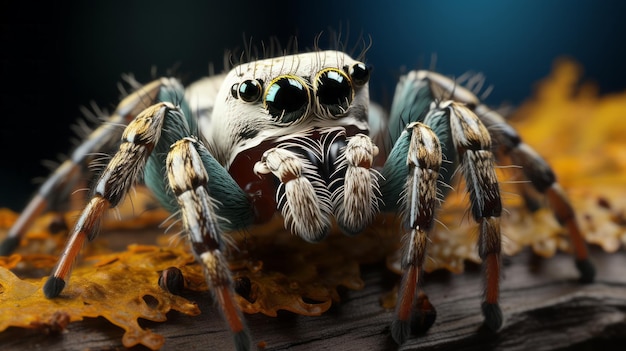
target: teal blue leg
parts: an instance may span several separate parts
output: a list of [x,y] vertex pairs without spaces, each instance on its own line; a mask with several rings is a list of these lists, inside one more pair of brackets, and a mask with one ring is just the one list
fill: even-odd
[[423,320],[424,311],[417,304],[422,273],[427,249],[428,235],[432,227],[439,199],[437,195],[440,169],[442,161],[442,152],[439,140],[431,128],[421,122],[411,122],[399,137],[382,173],[387,182],[383,188],[383,194],[392,196],[386,201],[391,201],[396,198],[394,210],[402,213],[404,233],[401,261],[403,276],[399,291],[394,321],[391,326],[392,336],[397,343],[402,344],[410,336],[411,330],[416,328],[413,322],[419,320]]

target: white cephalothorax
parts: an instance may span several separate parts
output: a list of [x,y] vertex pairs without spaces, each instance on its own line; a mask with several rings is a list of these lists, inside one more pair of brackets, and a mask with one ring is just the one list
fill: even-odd
[[[223,77],[223,82],[213,102],[212,115],[203,115],[200,123],[202,132],[206,136],[209,149],[219,162],[228,167],[238,153],[258,145],[266,140],[302,133],[315,128],[334,126],[352,126],[364,132],[368,131],[367,116],[369,103],[368,86],[368,71],[363,63],[356,61],[346,54],[338,51],[321,51],[261,60],[239,65]],[[199,101],[191,97],[189,102]],[[207,81],[203,84],[211,84]]]

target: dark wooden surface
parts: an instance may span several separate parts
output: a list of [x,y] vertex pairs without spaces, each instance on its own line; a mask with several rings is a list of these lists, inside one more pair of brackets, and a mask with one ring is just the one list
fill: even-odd
[[[387,271],[383,264],[363,267],[363,276],[366,286],[362,291],[342,291],[342,301],[320,317],[307,317],[285,312],[274,318],[261,315],[247,315],[249,326],[256,343],[263,342],[266,350],[486,350],[626,350],[626,251],[609,254],[592,247],[593,260],[597,269],[596,283],[582,286],[576,282],[577,274],[571,257],[562,253],[551,259],[540,259],[526,251],[514,257],[506,258],[501,298],[504,321],[502,329],[496,335],[481,330],[482,316],[480,310],[482,280],[479,267],[471,264],[464,274],[458,275],[445,272],[437,272],[426,275],[425,289],[438,313],[436,322],[426,334],[413,338],[400,348],[392,341],[389,331],[392,312],[381,307],[380,297],[392,289],[398,277]],[[70,324],[66,331],[57,335],[44,335],[37,331],[12,328],[0,334],[0,350],[125,350],[121,344],[122,330],[100,317]],[[194,318],[171,311],[165,323],[143,323],[143,325],[164,336],[166,340],[162,350],[232,350],[231,339],[206,294],[187,292],[183,295],[198,303],[202,313]],[[148,350],[140,346],[132,350]]]

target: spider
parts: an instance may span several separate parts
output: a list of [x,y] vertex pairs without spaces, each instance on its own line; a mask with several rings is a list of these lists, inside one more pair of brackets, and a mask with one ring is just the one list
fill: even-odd
[[[485,106],[472,92],[451,79],[432,71],[416,70],[403,75],[398,82],[389,115],[379,116],[374,104],[370,105],[368,86],[371,70],[365,63],[339,51],[315,51],[268,58],[237,65],[228,72],[207,77],[185,88],[174,78],[162,78],[140,87],[121,101],[107,121],[91,133],[41,187],[2,243],[1,254],[12,253],[33,217],[63,201],[94,155],[113,150],[107,165],[91,189],[90,199],[72,230],[61,257],[42,289],[47,298],[56,298],[68,282],[72,266],[83,244],[96,238],[100,218],[110,208],[116,207],[136,182],[143,181],[166,209],[179,215],[193,254],[203,267],[206,279],[238,350],[251,349],[252,339],[235,298],[232,278],[227,261],[227,234],[281,215],[286,229],[308,242],[322,241],[335,224],[346,235],[357,235],[369,226],[379,213],[393,213],[403,220],[396,230],[402,233],[402,277],[390,336],[400,345],[410,337],[421,310],[417,301],[428,244],[428,235],[436,219],[436,212],[457,173],[463,176],[469,194],[471,215],[479,227],[479,253],[484,265],[484,297],[482,305],[485,326],[496,332],[504,321],[499,304],[501,236],[500,232],[501,198],[495,165],[509,163],[520,166],[527,181],[548,200],[558,221],[568,228],[574,248],[575,261],[582,282],[592,282],[595,273],[571,205],[549,165],[537,154],[499,114]],[[389,140],[388,154],[383,155],[376,143]]]

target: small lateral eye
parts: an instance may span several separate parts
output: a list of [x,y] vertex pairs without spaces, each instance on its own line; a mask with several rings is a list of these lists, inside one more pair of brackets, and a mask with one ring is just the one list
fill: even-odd
[[255,102],[259,100],[262,94],[263,89],[261,80],[248,80],[242,81],[242,83],[234,84],[231,88],[231,93],[235,98],[239,98],[246,102]]
[[268,85],[264,99],[265,106],[268,111],[278,122],[285,123],[292,123],[305,115],[309,108],[310,100],[310,91],[306,82],[300,77],[289,75],[284,75],[272,80]]
[[366,84],[369,80],[370,76],[370,71],[368,67],[363,63],[358,62],[351,66],[349,70],[349,74],[352,81],[356,86],[362,86]]
[[353,99],[353,89],[349,78],[342,70],[335,68],[325,68],[316,75],[314,82],[314,87],[316,94],[317,101],[322,108],[327,110],[331,115],[336,116],[341,115],[347,111]]

